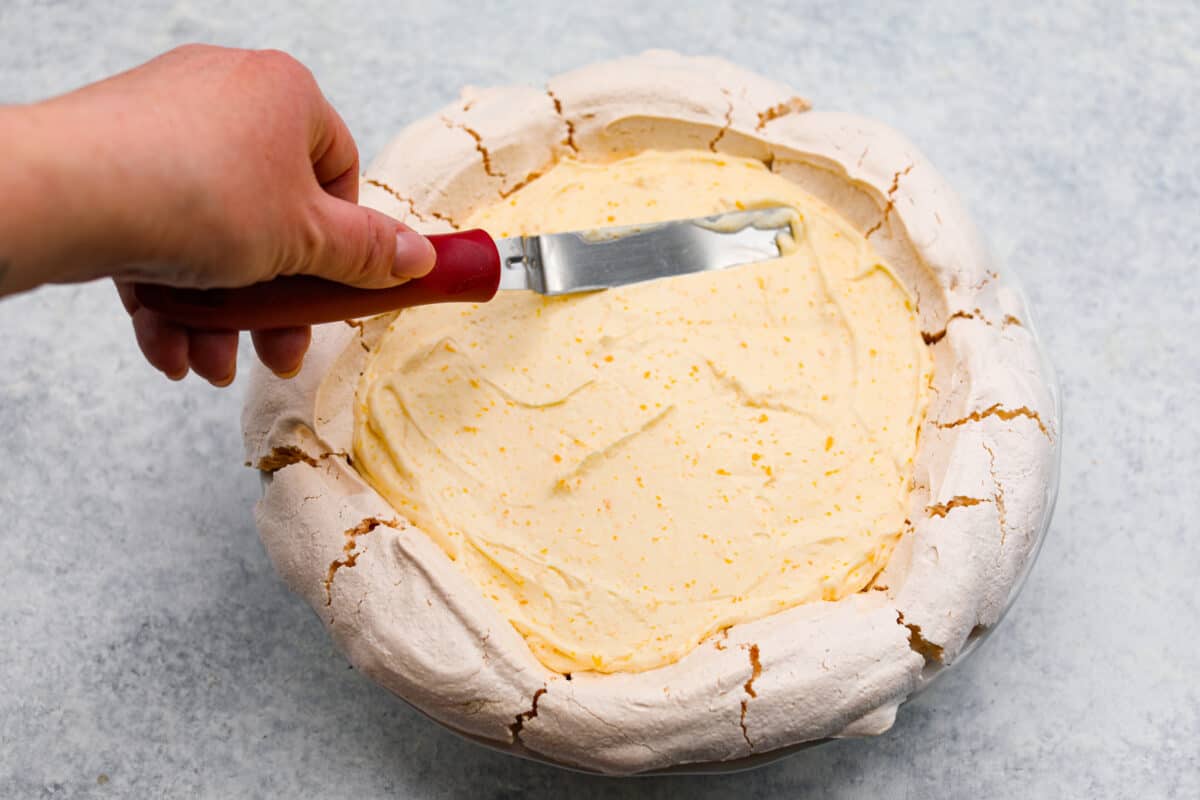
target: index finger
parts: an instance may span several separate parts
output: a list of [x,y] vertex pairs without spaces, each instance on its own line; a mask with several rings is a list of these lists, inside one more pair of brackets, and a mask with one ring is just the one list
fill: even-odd
[[324,191],[336,197],[351,202],[357,202],[359,179],[359,156],[354,139],[344,121],[328,101],[322,98],[316,129],[317,136],[311,154],[315,176]]

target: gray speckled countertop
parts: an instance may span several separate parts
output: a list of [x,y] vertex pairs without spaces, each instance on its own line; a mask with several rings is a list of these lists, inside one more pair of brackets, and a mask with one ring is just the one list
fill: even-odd
[[1023,276],[1064,389],[1066,417],[1061,497],[1048,542],[1015,610],[979,653],[903,710],[889,735],[819,747],[755,772],[725,777],[613,780],[578,775],[492,753],[438,728],[346,666],[312,613],[276,579],[252,526],[257,477],[242,465],[238,426],[242,386],[218,392],[196,378],[171,386],[142,362],[111,286],[55,287],[0,304],[0,797],[497,797],[898,797],[961,796],[1196,797],[1200,794],[1200,591],[1195,580],[1200,563],[1200,304],[1200,167],[1200,7],[1194,3],[1048,2],[861,5],[807,2],[660,4],[639,0],[572,5],[489,2],[460,12],[434,2],[124,2],[120,13],[83,0],[0,0],[0,102],[33,100],[102,77],[185,40],[280,47],[308,62],[370,156],[402,125],[452,99],[461,85],[532,82],[583,63],[653,47],[722,55],[792,84],[819,105],[876,116],[906,131],[960,190],[1003,261]]

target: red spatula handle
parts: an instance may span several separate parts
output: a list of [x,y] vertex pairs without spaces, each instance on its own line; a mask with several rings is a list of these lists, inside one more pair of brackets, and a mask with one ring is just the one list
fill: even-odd
[[496,244],[486,232],[476,229],[428,237],[437,253],[436,267],[427,275],[390,289],[362,289],[308,276],[288,276],[238,289],[180,289],[152,284],[137,284],[134,292],[140,304],[180,324],[193,328],[216,330],[259,330],[315,324],[368,316],[406,307],[445,302],[487,302],[496,294],[502,270]]

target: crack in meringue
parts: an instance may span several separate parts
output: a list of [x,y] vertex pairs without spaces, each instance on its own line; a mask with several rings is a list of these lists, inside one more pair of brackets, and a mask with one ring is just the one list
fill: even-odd
[[955,312],[948,317],[946,323],[941,330],[932,333],[926,332],[922,332],[922,336],[926,345],[934,345],[941,341],[947,334],[950,322],[956,319],[976,319],[975,315],[969,312],[959,310]]
[[952,510],[956,508],[967,507],[978,505],[987,501],[977,498],[962,495],[953,497],[945,503],[931,505],[926,507],[926,513],[933,517],[945,517]]
[[408,205],[410,214],[422,222],[428,223],[434,220],[444,221],[455,229],[459,228],[458,224],[449,216],[431,209],[427,211],[428,216],[416,207],[415,202],[410,198],[403,195],[384,182],[373,178],[364,177],[364,182],[381,189],[389,194],[399,201]]
[[358,558],[366,552],[366,548],[357,549],[357,538],[372,533],[378,526],[383,525],[400,529],[406,526],[397,519],[383,520],[376,517],[369,517],[362,520],[358,525],[346,530],[344,534],[346,541],[343,547],[344,556],[331,562],[328,568],[326,577],[323,584],[325,590],[327,607],[332,604],[332,586],[335,575],[341,568],[351,568],[355,566]]
[[511,740],[513,744],[519,744],[521,731],[523,730],[525,723],[537,717],[538,713],[538,705],[541,697],[549,690],[544,686],[534,693],[532,697],[530,710],[519,713],[515,717],[515,721],[509,725],[509,731],[511,735]]
[[996,457],[994,450],[984,442],[981,446],[987,451],[989,458],[989,472],[993,481],[994,491],[993,498],[998,514],[1001,536],[1000,543],[1003,548],[1006,541],[1007,531],[1007,525],[1005,499],[1003,484],[998,478],[995,467]]
[[920,625],[905,623],[903,612],[898,611],[898,624],[908,629],[909,633],[909,645],[912,650],[926,659],[927,663],[942,662],[944,654],[943,647],[923,637]]
[[747,696],[741,700],[740,709],[740,725],[743,737],[752,752],[755,747],[749,736],[746,721],[749,700],[759,696],[753,686],[755,680],[761,676],[762,668],[758,644],[751,644],[748,648],[752,672],[751,676],[743,685],[743,690]]
[[566,129],[566,135],[561,143],[569,148],[574,154],[578,155],[579,149],[575,140],[575,125],[564,113],[562,102],[550,88],[546,86],[546,92],[553,104],[556,113],[562,121]]
[[758,121],[755,130],[759,132],[763,131],[767,124],[775,120],[794,113],[801,113],[812,109],[810,101],[796,95],[789,99],[781,102],[757,114]]
[[727,89],[721,89],[726,98],[727,106],[724,117],[724,125],[718,131],[708,144],[708,149],[714,153],[718,152],[717,146],[731,128],[733,123],[733,115],[734,107],[732,99]]
[[483,167],[486,174],[501,180],[506,180],[508,176],[493,167],[490,153],[484,144],[482,136],[475,130],[463,122],[453,120],[443,114],[440,119],[448,128],[461,130],[466,133],[473,139],[476,151],[481,157]]
[[316,468],[321,460],[334,457],[343,457],[348,459],[349,455],[343,451],[326,451],[313,456],[297,445],[281,445],[274,447],[270,453],[261,457],[257,463],[246,462],[244,466],[253,467],[266,474],[271,475],[288,466],[300,463]]
[[864,233],[864,238],[868,239],[881,228],[886,222],[891,212],[894,208],[895,195],[899,188],[899,184],[901,177],[908,175],[914,167],[914,164],[910,164],[903,169],[893,174],[892,182],[886,194],[887,199],[880,220]]
[[1040,431],[1049,439],[1053,438],[1037,412],[1026,406],[1019,407],[1012,409],[1005,408],[1002,403],[996,403],[983,410],[972,412],[965,417],[948,423],[935,422],[936,427],[946,429],[957,427],[972,422],[978,422],[988,417],[994,416],[1005,421],[1010,421],[1018,417],[1023,417],[1033,420],[1037,425]]

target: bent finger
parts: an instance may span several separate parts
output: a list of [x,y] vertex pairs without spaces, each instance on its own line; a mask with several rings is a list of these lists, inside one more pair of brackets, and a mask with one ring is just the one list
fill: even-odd
[[311,327],[298,327],[256,331],[251,332],[251,338],[260,361],[281,378],[290,378],[299,372],[311,340]]
[[187,330],[169,321],[157,313],[145,308],[137,308],[132,314],[131,319],[138,345],[148,362],[173,380],[180,380],[187,375],[189,346]]
[[236,372],[238,333],[234,331],[216,331],[190,330],[188,337],[187,357],[192,369],[215,386],[222,387],[229,385],[234,379]]
[[324,191],[340,199],[353,203],[358,202],[359,158],[356,144],[345,122],[331,105],[325,100],[317,126],[317,138],[312,154],[314,175]]

